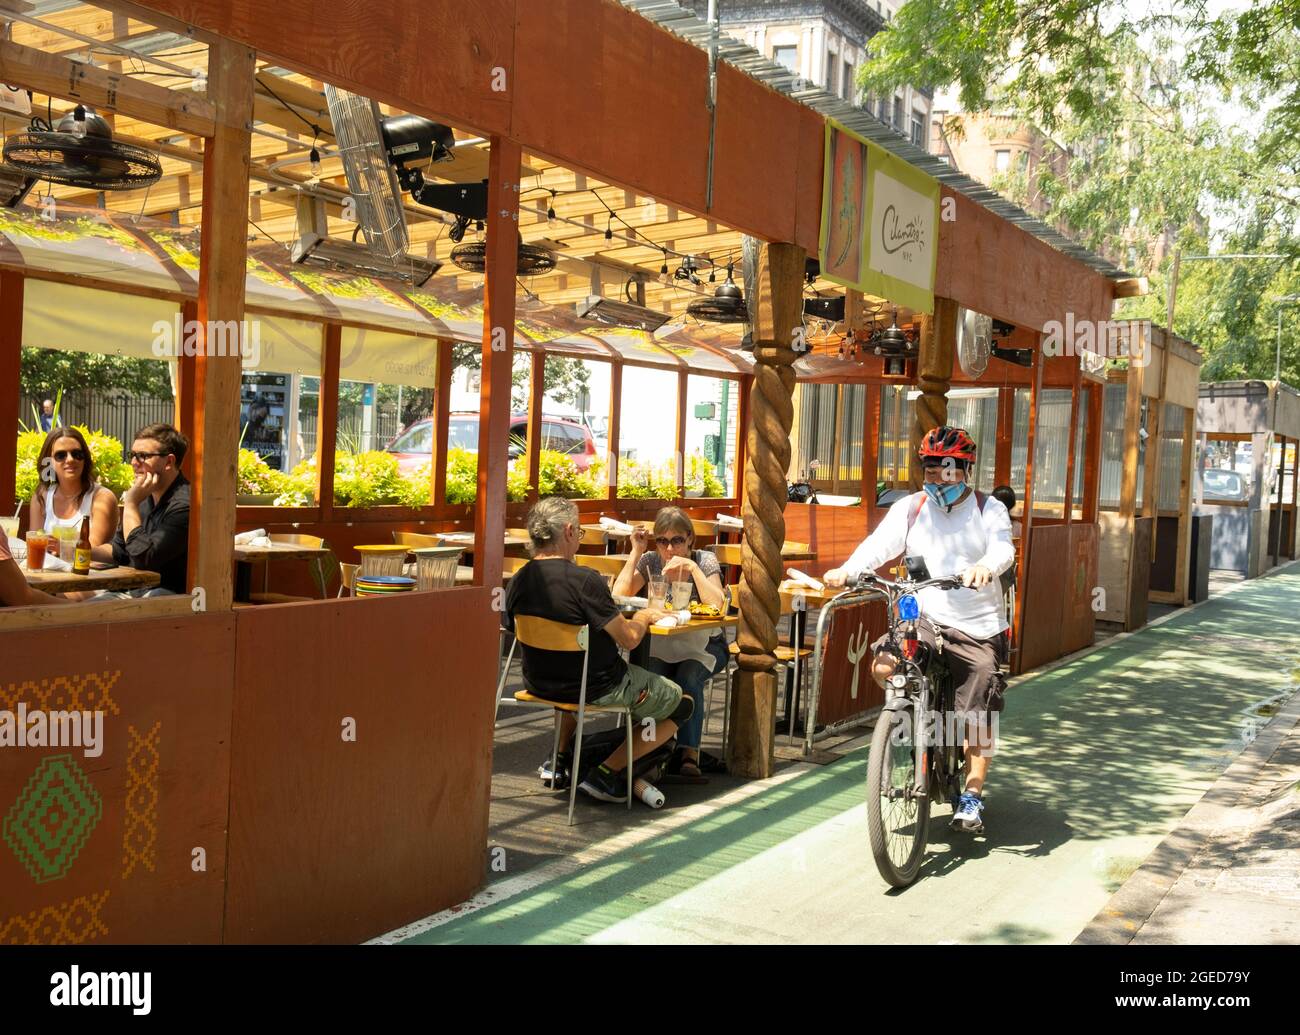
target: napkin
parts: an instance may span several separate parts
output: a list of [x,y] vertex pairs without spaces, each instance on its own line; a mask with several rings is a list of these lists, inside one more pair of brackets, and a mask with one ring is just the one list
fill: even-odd
[[274,546],[273,542],[267,534],[263,533],[248,541],[246,545],[259,548]]
[[671,628],[680,625],[686,625],[691,619],[691,615],[688,609],[676,612],[671,612],[666,615],[655,623],[658,627]]
[[718,524],[730,528],[743,529],[743,520],[733,515],[717,514],[716,516]]
[[26,542],[16,538],[8,537],[8,550],[16,561],[20,561],[25,560],[27,551]]
[[257,529],[236,534],[234,538],[235,545],[252,545],[254,540],[261,538],[265,538],[267,534],[265,529]]
[[635,530],[634,526],[606,516],[601,516],[599,519],[600,526],[605,529],[623,534],[630,534]]
[[824,587],[823,583],[807,575],[796,569],[790,568],[787,571],[787,577],[799,584],[819,592],[823,591]]
[[72,570],[72,565],[58,557],[57,553],[53,554],[47,552],[44,564],[44,570],[48,571],[63,572],[67,572]]

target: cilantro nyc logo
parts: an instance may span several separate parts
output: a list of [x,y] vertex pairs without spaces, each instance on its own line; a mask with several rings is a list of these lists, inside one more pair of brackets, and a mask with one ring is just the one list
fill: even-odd
[[152,326],[154,336],[151,346],[153,354],[159,359],[177,359],[181,357],[238,357],[244,369],[257,369],[261,359],[260,321],[255,319],[242,321],[226,320],[183,320],[179,311],[171,321],[157,320]]

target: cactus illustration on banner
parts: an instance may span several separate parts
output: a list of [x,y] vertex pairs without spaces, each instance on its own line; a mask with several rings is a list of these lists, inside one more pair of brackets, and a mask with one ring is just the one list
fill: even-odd
[[858,695],[859,673],[859,663],[867,648],[867,635],[862,623],[859,622],[857,632],[850,636],[846,653],[848,661],[853,665],[853,673],[850,694],[851,699],[856,700]]

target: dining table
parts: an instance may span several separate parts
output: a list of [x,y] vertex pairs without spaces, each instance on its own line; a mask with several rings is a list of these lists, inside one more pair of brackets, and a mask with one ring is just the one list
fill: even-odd
[[160,575],[156,572],[120,566],[97,570],[93,568],[87,575],[78,575],[71,572],[48,569],[40,571],[29,571],[24,566],[22,570],[28,584],[44,592],[53,594],[74,592],[125,591],[157,588],[160,584]]
[[324,575],[320,565],[331,552],[327,547],[315,547],[303,544],[274,542],[265,545],[238,544],[234,545],[234,557],[237,566],[234,598],[237,602],[248,603],[251,598],[252,567],[257,563],[275,560],[315,560],[321,580],[321,591],[324,595]]

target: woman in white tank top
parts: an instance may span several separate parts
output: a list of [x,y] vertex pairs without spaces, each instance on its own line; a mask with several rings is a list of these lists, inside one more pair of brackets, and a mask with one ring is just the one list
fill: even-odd
[[46,437],[38,461],[41,482],[30,503],[29,526],[51,532],[60,527],[79,529],[85,517],[91,518],[90,536],[92,547],[109,542],[116,532],[118,516],[117,501],[111,491],[95,482],[93,457],[81,432],[71,427],[54,427]]

